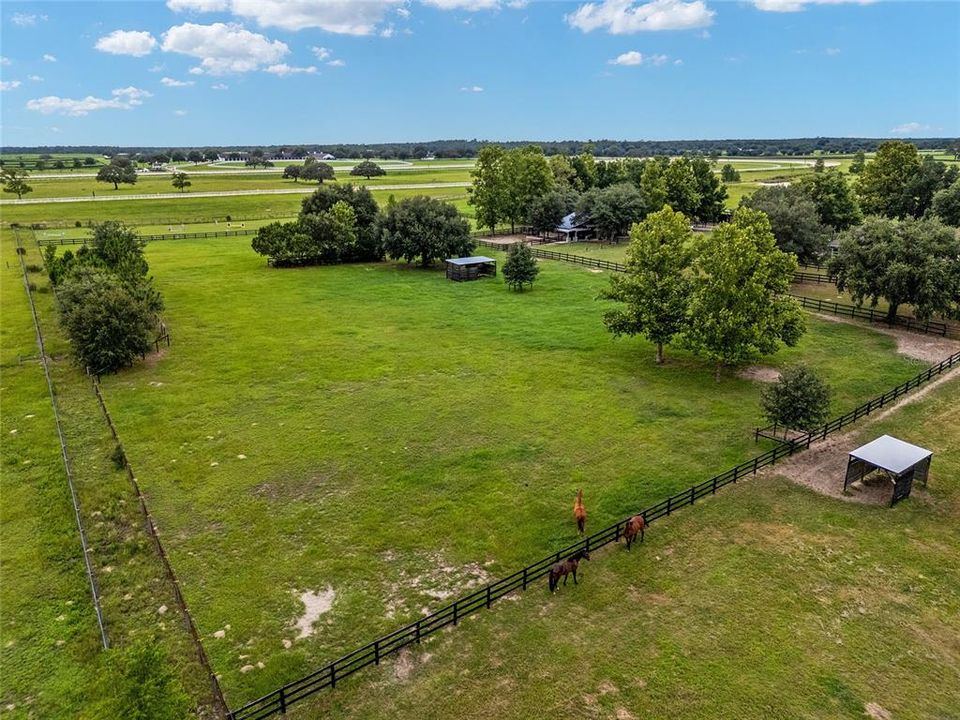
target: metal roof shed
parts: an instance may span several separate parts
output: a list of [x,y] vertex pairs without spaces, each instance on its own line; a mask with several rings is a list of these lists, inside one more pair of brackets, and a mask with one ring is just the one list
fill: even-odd
[[888,435],[884,435],[849,453],[848,463],[844,485],[845,491],[850,483],[858,481],[878,470],[882,470],[889,474],[894,484],[891,506],[910,495],[914,479],[920,481],[926,486],[930,464],[933,452]]
[[472,256],[470,257],[446,259],[446,277],[451,280],[458,281],[475,280],[483,276],[496,277],[496,260],[483,256]]

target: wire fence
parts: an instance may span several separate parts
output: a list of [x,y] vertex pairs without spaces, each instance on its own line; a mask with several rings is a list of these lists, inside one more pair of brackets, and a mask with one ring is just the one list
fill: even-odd
[[117,430],[107,407],[97,377],[88,371],[94,393],[105,421],[118,448],[130,483],[136,496],[144,521],[145,529],[153,544],[162,564],[177,605],[184,620],[184,624],[191,637],[199,661],[209,678],[214,706],[220,717],[228,717],[229,711],[217,678],[208,659],[195,623],[181,591],[179,581],[159,537],[156,526],[147,506],[146,501],[118,434]]
[[[349,676],[370,665],[379,665],[382,659],[450,625],[456,625],[464,618],[484,608],[490,608],[495,601],[514,591],[526,589],[530,584],[547,575],[554,564],[581,550],[592,552],[619,540],[629,517],[561,549],[514,573],[485,586],[424,617],[347,654],[319,669],[239,708],[229,715],[230,720],[260,720],[285,713],[289,707],[326,688],[333,688]],[[722,473],[667,498],[637,513],[650,523],[717,492],[721,488],[755,474],[761,469],[807,448],[815,441],[822,439],[886,405],[938,375],[960,364],[960,352],[948,358],[880,396],[813,431],[804,433],[793,439],[781,441],[773,448]]]
[[90,548],[82,518],[72,470],[72,465],[60,417],[59,408],[49,367],[43,334],[28,278],[21,239],[19,231],[15,230],[14,235],[25,288],[30,306],[39,352],[39,358],[43,368],[51,403],[61,450],[61,454],[71,498],[76,523],[80,538],[86,576],[91,590],[92,598],[102,644],[105,649],[110,647],[100,599],[99,585],[90,560]]

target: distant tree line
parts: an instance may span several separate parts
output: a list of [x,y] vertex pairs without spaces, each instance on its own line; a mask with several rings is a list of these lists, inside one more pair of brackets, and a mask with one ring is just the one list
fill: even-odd
[[[219,154],[262,152],[266,157],[301,158],[312,152],[327,152],[341,158],[355,158],[414,159],[429,156],[440,158],[476,157],[483,147],[497,143],[507,150],[536,144],[546,156],[561,155],[572,156],[587,153],[599,157],[631,157],[701,155],[744,157],[779,155],[793,156],[820,153],[845,154],[876,151],[885,140],[881,138],[850,138],[819,137],[813,138],[767,139],[671,140],[667,141],[598,139],[582,140],[498,142],[478,139],[445,140],[411,143],[349,144],[322,144],[161,148],[145,146],[71,146],[9,147],[1,149],[4,155],[41,152],[48,153],[95,154],[113,156],[123,153],[145,157],[164,157],[173,162],[196,161],[190,154],[200,153],[204,160],[215,160]],[[960,141],[956,138],[918,138],[911,142],[921,150],[945,149],[960,154]]]

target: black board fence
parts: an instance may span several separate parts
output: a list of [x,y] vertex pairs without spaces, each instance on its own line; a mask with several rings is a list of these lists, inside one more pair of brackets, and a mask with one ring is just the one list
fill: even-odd
[[[865,307],[791,294],[787,295],[798,301],[804,308],[818,312],[823,312],[890,325],[887,313],[870,307]],[[928,320],[919,320],[911,316],[895,315],[893,325],[911,331],[946,337],[960,338],[960,327],[940,321]]]
[[[875,309],[788,293],[787,296],[797,300],[805,309],[866,320],[879,323],[890,324],[886,313]],[[910,316],[895,315],[894,325],[910,331],[946,337],[960,338],[960,325],[932,320],[922,321]],[[626,272],[626,264],[595,258],[532,247],[531,252],[535,257],[555,260],[619,272]],[[828,275],[800,272],[795,272],[794,282],[834,282]],[[503,250],[505,245],[478,240],[478,245]],[[820,278],[813,281],[809,278]]]
[[[141,240],[147,242],[170,240],[195,239],[230,237],[248,236],[257,233],[257,228],[246,228],[237,230],[213,231],[186,233],[175,233],[140,235]],[[91,241],[89,237],[77,238],[38,238],[37,243],[42,247],[49,245],[84,245]]]
[[[624,519],[551,554],[524,568],[473,592],[424,617],[347,654],[313,672],[247,704],[230,713],[229,720],[260,720],[285,713],[289,707],[326,688],[335,688],[337,684],[365,667],[378,664],[387,656],[411,644],[418,644],[426,637],[482,609],[490,608],[495,601],[514,591],[526,589],[532,583],[547,575],[552,565],[580,550],[594,551],[619,540],[628,519]],[[812,443],[840,430],[935,377],[960,364],[960,353],[956,353],[893,389],[815,430],[786,441],[779,441],[775,447],[722,473],[673,495],[637,513],[650,523],[717,492],[722,488],[809,447]]]

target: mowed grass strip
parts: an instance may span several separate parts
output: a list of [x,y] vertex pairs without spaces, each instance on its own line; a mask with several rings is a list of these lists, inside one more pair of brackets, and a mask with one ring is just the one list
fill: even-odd
[[0,357],[2,364],[0,435],[2,439],[2,480],[0,494],[0,604],[4,620],[0,626],[0,706],[5,708],[4,717],[77,718],[96,691],[100,638],[83,563],[82,551],[62,464],[51,405],[37,349],[31,316],[10,231],[2,231],[2,254],[5,261],[0,271],[0,296],[3,310],[0,328]]
[[[615,341],[603,328],[597,295],[607,282],[606,274],[547,260],[533,292],[511,293],[497,280],[458,284],[445,281],[442,272],[386,263],[276,271],[235,239],[150,244],[147,257],[165,298],[173,345],[161,356],[104,381],[106,397],[143,486],[231,704],[237,706],[493,577],[513,571],[576,538],[570,512],[576,487],[585,487],[590,527],[596,529],[757,453],[750,430],[759,422],[759,385],[729,375],[717,384],[707,363],[673,350],[666,368],[653,365],[653,347],[639,339]],[[834,410],[845,410],[917,373],[923,365],[894,354],[892,339],[859,328],[813,320],[801,345],[769,359],[776,367],[801,360],[822,371],[835,390]],[[311,636],[299,639],[294,623],[304,611],[298,594],[329,589],[337,596]]]
[[455,710],[457,718],[648,718],[838,718],[889,717],[913,720],[960,717],[960,444],[958,440],[960,379],[955,378],[923,399],[858,432],[850,447],[887,432],[934,450],[928,498],[918,494],[894,508],[860,505],[825,497],[777,477],[745,482],[651,527],[644,542],[629,553],[620,545],[597,553],[583,566],[580,586],[569,585],[551,597],[543,584],[467,619],[461,624],[303,704],[292,717],[441,720]]

